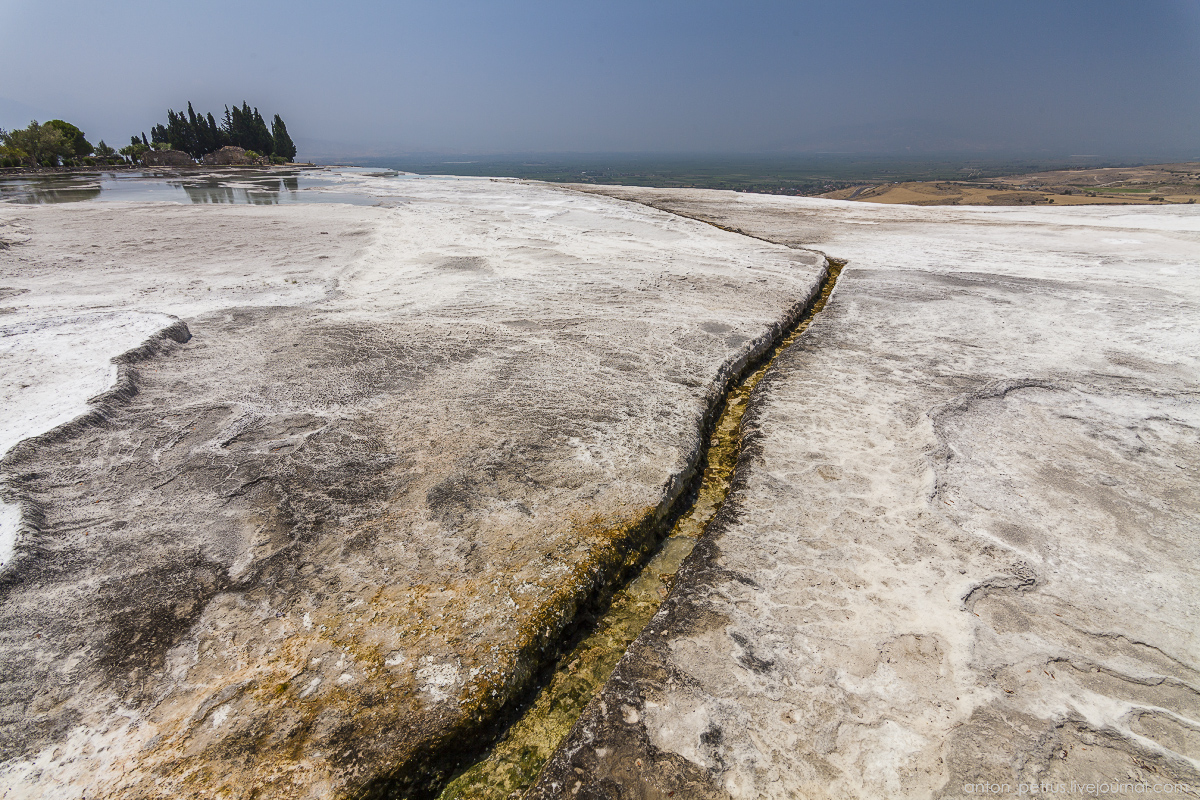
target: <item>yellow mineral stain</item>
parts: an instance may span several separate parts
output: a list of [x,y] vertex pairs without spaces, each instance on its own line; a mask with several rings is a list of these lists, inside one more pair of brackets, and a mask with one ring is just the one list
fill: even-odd
[[[527,709],[485,756],[454,778],[439,795],[439,800],[503,800],[529,787],[633,640],[638,636],[668,594],[676,571],[726,500],[741,449],[741,424],[752,392],[778,356],[802,335],[825,305],[846,262],[831,258],[818,295],[796,324],[765,357],[759,367],[745,375],[727,395],[705,451],[701,483],[694,503],[679,517],[656,553],[624,588],[616,594],[610,606],[591,633],[561,659],[555,673]],[[583,529],[611,530],[611,521],[600,519],[581,521]]]

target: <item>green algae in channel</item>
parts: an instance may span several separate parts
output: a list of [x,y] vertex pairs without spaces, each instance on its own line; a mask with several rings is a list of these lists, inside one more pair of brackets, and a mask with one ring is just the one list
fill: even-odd
[[748,373],[728,392],[704,454],[701,483],[691,506],[680,516],[654,555],[631,581],[618,593],[592,632],[563,657],[548,684],[539,693],[531,705],[483,757],[452,779],[438,796],[438,800],[505,800],[518,795],[534,783],[539,772],[571,729],[594,694],[603,685],[630,644],[637,638],[667,595],[676,571],[726,500],[741,448],[741,424],[752,392],[780,353],[796,341],[825,305],[846,262],[828,258],[829,265],[816,298],[788,333],[774,346],[759,366]]

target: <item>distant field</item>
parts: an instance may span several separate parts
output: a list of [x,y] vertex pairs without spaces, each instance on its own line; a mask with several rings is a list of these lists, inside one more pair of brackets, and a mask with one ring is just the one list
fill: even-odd
[[1040,171],[966,181],[918,181],[867,183],[833,190],[820,195],[828,198],[880,203],[919,205],[999,205],[1162,204],[1195,203],[1200,196],[1200,162]]
[[817,155],[793,156],[690,156],[585,154],[557,156],[419,157],[369,159],[358,162],[364,166],[385,167],[423,174],[506,177],[552,182],[668,188],[704,188],[779,195],[819,196],[869,202],[921,205],[1160,204],[1195,202],[1200,195],[1200,163],[1154,164],[1150,165],[1102,163],[1096,158],[1081,162],[1079,157],[1041,160],[1017,157],[984,159],[966,154],[914,159],[881,156]]
[[715,156],[711,157],[581,155],[556,157],[415,157],[365,160],[362,165],[386,167],[425,174],[511,177],[552,182],[584,183],[672,188],[704,188],[787,195],[819,195],[866,184],[922,182],[929,181],[975,181],[1016,174],[1069,167],[1069,160],[1041,161],[1017,158],[984,160],[976,158],[947,156],[935,159],[899,159],[892,157],[828,155],[806,156]]

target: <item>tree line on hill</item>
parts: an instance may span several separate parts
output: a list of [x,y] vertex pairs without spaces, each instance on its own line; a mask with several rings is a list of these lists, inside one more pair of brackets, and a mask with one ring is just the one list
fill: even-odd
[[257,108],[251,109],[245,101],[240,107],[226,108],[223,120],[219,124],[211,113],[197,115],[189,101],[186,112],[167,111],[167,123],[153,125],[149,139],[144,133],[132,136],[129,145],[117,151],[102,140],[93,148],[80,129],[62,120],[52,120],[43,124],[33,121],[27,128],[10,131],[0,130],[0,167],[27,166],[83,166],[140,163],[148,150],[179,150],[198,160],[227,146],[241,147],[252,160],[265,158],[273,163],[293,162],[296,148],[281,117],[275,114],[270,129]]
[[269,130],[263,117],[257,108],[251,109],[245,101],[240,108],[226,106],[223,120],[219,125],[212,113],[197,114],[189,101],[186,113],[167,110],[167,125],[158,124],[152,128],[149,141],[143,132],[141,139],[132,137],[131,145],[158,146],[165,144],[171,149],[184,152],[196,159],[227,146],[237,146],[261,156],[279,158],[289,163],[295,159],[296,148],[281,117],[276,113]]
[[0,167],[6,167],[26,165],[35,166],[45,165],[56,166],[60,163],[73,163],[96,154],[102,158],[114,157],[119,159],[117,152],[102,141],[95,148],[87,141],[82,131],[75,126],[62,120],[52,120],[42,125],[33,120],[27,128],[10,131],[0,130]]

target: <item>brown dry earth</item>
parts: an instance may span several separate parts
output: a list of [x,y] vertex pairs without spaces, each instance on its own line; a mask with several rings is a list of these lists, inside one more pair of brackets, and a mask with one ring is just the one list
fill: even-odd
[[826,198],[880,203],[930,206],[943,205],[985,205],[1004,206],[1037,205],[1152,204],[1195,203],[1200,197],[1200,163],[1180,163],[1127,168],[1110,168],[1065,170],[995,178],[977,182],[957,181],[908,182],[858,186],[821,195]]

